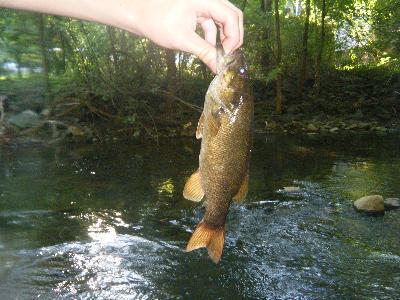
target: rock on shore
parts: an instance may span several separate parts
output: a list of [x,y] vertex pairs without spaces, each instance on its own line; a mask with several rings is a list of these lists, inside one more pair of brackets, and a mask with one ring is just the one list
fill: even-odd
[[353,204],[356,210],[369,213],[384,213],[384,201],[382,196],[378,195],[368,195],[370,196],[365,196],[356,200]]
[[39,116],[38,114],[33,111],[29,110],[27,110],[20,113],[9,118],[8,122],[13,125],[23,129],[24,128],[31,128],[36,126],[40,123]]

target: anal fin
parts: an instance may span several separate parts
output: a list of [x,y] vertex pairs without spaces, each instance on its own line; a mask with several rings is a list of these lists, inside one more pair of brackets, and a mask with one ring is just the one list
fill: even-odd
[[186,183],[184,188],[183,195],[186,199],[197,202],[201,201],[204,196],[204,192],[201,185],[201,179],[199,170],[196,171],[196,172],[192,174]]

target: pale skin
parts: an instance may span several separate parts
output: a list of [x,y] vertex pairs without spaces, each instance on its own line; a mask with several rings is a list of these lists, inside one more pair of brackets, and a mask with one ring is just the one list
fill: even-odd
[[[241,46],[243,42],[243,13],[227,0],[0,0],[0,7],[4,7],[64,16],[106,24],[126,30],[137,35],[143,36],[148,38],[157,44],[165,48],[183,51],[197,55],[215,74],[216,70],[216,43],[217,31],[219,27],[222,45],[226,53],[230,53]],[[195,31],[197,25],[201,25],[205,37],[199,36]]]

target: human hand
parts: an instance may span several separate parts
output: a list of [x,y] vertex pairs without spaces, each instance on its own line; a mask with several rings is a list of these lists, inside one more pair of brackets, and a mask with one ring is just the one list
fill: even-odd
[[[0,0],[0,7],[7,7],[73,17],[90,21],[94,21],[121,28],[148,38],[157,44],[166,48],[188,52],[197,55],[215,74],[216,70],[216,46],[217,26],[219,27],[221,41],[226,54],[242,46],[243,40],[243,13],[227,0],[40,0]],[[204,34],[204,39],[195,33],[197,24],[201,24]]]
[[[132,2],[133,18],[126,18],[126,23],[122,27],[127,30],[144,36],[161,46],[166,48],[188,52],[197,56],[216,74],[216,46],[217,26],[219,27],[222,45],[226,53],[229,53],[241,46],[243,42],[243,16],[242,12],[227,0],[138,0]],[[201,25],[204,33],[204,39],[195,32],[197,24]]]

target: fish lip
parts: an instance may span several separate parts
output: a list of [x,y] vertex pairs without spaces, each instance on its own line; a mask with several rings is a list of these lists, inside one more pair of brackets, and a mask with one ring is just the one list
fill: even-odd
[[247,66],[244,62],[244,57],[242,48],[240,48],[230,53],[225,54],[222,50],[222,52],[217,50],[217,75],[222,74],[223,72],[236,64],[242,66],[247,70]]

